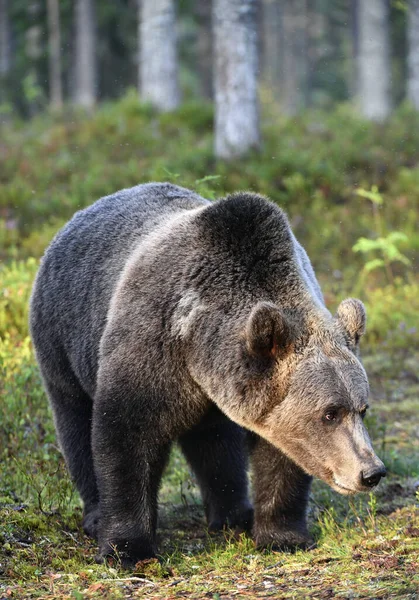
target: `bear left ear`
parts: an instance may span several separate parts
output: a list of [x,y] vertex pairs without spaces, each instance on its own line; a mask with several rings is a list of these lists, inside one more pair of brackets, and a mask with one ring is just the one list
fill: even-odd
[[285,355],[291,347],[293,338],[292,333],[292,329],[287,319],[279,307],[272,303],[263,301],[256,304],[253,308],[247,320],[245,333],[247,349],[251,355],[263,358],[269,358],[273,359]]
[[343,326],[345,330],[349,335],[354,344],[358,343],[361,336],[365,333],[366,327],[366,313],[364,305],[359,299],[349,298],[341,302],[337,310],[336,317]]

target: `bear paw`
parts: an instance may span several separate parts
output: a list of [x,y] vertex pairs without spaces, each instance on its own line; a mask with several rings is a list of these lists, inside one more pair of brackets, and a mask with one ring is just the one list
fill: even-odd
[[96,507],[90,510],[83,515],[82,526],[85,534],[94,539],[98,540],[99,516],[99,509],[96,505]]
[[235,529],[242,531],[250,532],[253,525],[253,507],[249,504],[247,504],[226,514],[216,514],[211,516],[208,525],[208,530],[211,532],[215,532],[220,531],[226,528]]
[[299,549],[306,550],[313,549],[315,545],[313,538],[308,533],[294,530],[285,530],[265,531],[254,532],[254,538],[255,544],[258,549],[268,549],[274,551],[290,552],[292,553]]
[[156,554],[155,550],[149,544],[137,539],[127,540],[118,539],[118,540],[107,541],[100,544],[100,552],[95,558],[96,562],[101,563],[106,559],[112,559],[121,564],[122,568],[132,569],[138,562],[146,559],[155,558]]

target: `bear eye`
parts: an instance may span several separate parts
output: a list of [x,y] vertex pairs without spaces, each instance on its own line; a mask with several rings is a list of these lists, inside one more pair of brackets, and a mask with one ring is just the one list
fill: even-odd
[[326,413],[324,415],[324,420],[328,422],[334,422],[337,420],[338,416],[338,409],[328,409]]

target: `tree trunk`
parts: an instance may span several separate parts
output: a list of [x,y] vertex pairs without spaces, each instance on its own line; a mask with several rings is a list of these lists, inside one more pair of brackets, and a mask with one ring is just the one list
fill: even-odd
[[75,40],[75,78],[74,101],[77,104],[87,109],[91,109],[94,105],[96,101],[96,53],[94,0],[75,0],[75,23],[76,27]]
[[389,11],[388,0],[361,0],[358,7],[359,29],[359,63],[358,67],[359,79],[359,85],[358,94],[362,113],[366,118],[377,121],[383,121],[389,114],[391,109],[390,92],[391,71],[390,58],[389,25]]
[[291,115],[295,114],[302,109],[308,104],[308,49],[307,45],[308,27],[308,22],[307,0],[284,0],[283,6],[283,109],[286,114]]
[[0,77],[4,77],[8,75],[11,65],[11,43],[10,24],[8,8],[8,0],[0,0]]
[[257,91],[257,71],[258,67],[257,44],[257,0],[213,0],[213,17],[215,60],[215,78],[214,82],[215,102],[215,153],[217,157],[229,159],[240,156],[252,148],[258,148],[260,141],[258,96]]
[[408,65],[408,75],[407,94],[409,99],[417,110],[419,110],[419,0],[409,0],[408,15],[408,55],[407,59]]
[[351,97],[356,98],[358,93],[359,81],[359,72],[358,74],[359,59],[359,0],[352,0],[350,7],[351,51],[352,66],[351,79],[349,88]]
[[196,0],[194,6],[195,16],[198,27],[196,50],[198,69],[198,74],[200,81],[200,90],[203,97],[209,99],[213,99],[213,70],[212,57],[213,53],[212,32],[211,22],[212,6],[212,0]]
[[262,5],[262,70],[264,82],[272,92],[274,97],[278,98],[281,93],[282,89],[281,81],[282,77],[282,37],[282,3],[277,0],[263,0]]
[[139,72],[140,94],[143,101],[151,102],[156,108],[162,111],[169,111],[175,109],[180,104],[180,95],[178,81],[178,70],[176,46],[175,10],[173,0],[138,0],[139,19],[140,67]]
[[49,35],[49,77],[50,101],[51,109],[58,110],[62,109],[63,100],[61,76],[61,48],[60,27],[59,0],[48,0],[47,6]]

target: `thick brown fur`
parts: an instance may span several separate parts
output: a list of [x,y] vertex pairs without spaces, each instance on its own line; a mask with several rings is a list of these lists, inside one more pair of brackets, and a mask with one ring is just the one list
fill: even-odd
[[296,240],[282,211],[267,199],[251,193],[237,193],[212,204],[188,190],[168,184],[146,184],[104,198],[76,215],[54,239],[43,259],[32,293],[30,326],[38,360],[54,414],[57,433],[69,469],[84,502],[84,526],[87,533],[98,538],[102,557],[117,551],[127,564],[156,554],[157,492],[171,446],[177,440],[198,479],[210,529],[230,526],[251,529],[253,513],[248,496],[247,470],[248,456],[254,471],[254,536],[257,545],[288,548],[310,544],[305,518],[311,475],[317,475],[343,494],[369,489],[384,474],[383,465],[374,454],[361,417],[367,402],[368,382],[357,355],[359,338],[365,329],[365,313],[361,302],[350,299],[341,304],[334,319],[327,310],[307,254]]

